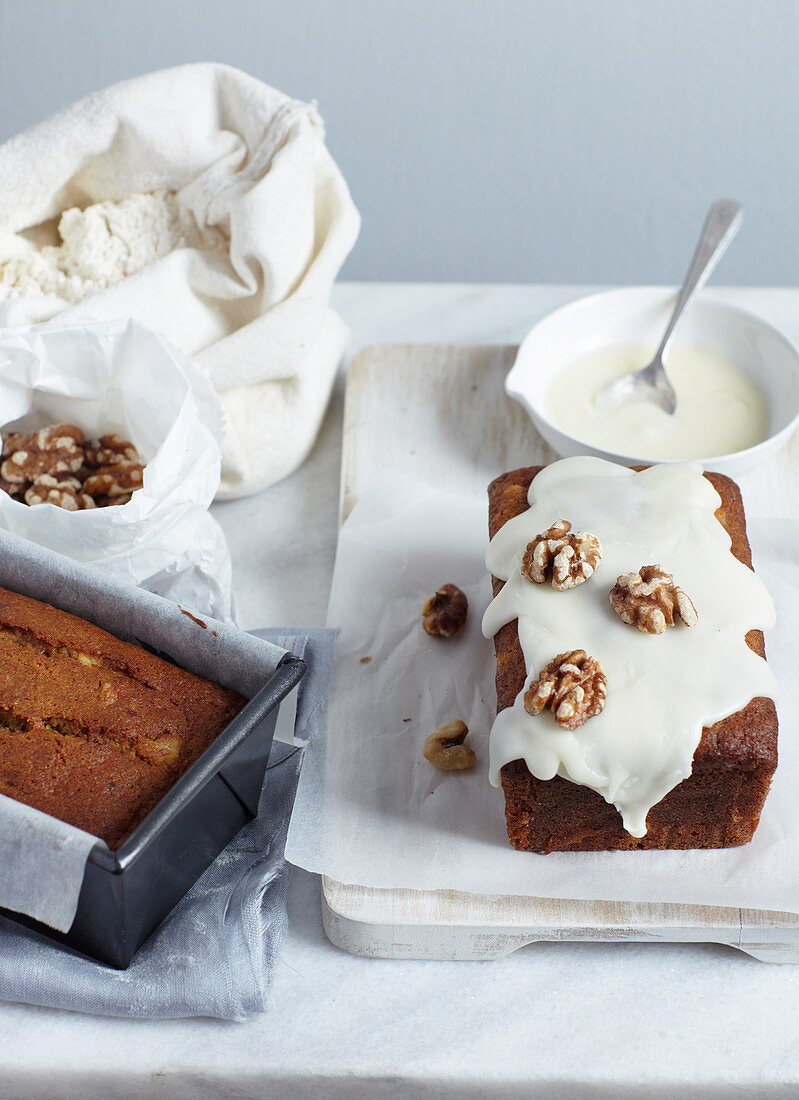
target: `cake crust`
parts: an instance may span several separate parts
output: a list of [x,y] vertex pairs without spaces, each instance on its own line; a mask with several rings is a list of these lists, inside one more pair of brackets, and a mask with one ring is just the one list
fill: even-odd
[[[537,852],[729,847],[749,842],[755,830],[777,761],[777,715],[773,700],[759,697],[735,714],[704,729],[693,759],[692,775],[667,794],[648,814],[646,835],[637,839],[624,830],[619,812],[595,791],[560,777],[543,782],[532,776],[523,760],[512,761],[501,768],[509,841],[517,849]],[[524,685],[526,670],[515,619],[505,625],[495,634],[497,707],[498,712],[512,705]],[[536,466],[506,472],[489,485],[489,533],[492,537],[510,519],[526,511],[529,486],[542,467]],[[731,552],[745,565],[752,568],[743,504],[737,484],[722,474],[705,473],[722,500],[716,515],[731,537]],[[763,632],[755,630],[748,632],[745,639],[752,650],[765,658]],[[502,589],[504,581],[493,577],[494,596]]]
[[199,757],[247,701],[238,693],[201,678],[137,646],[122,641],[85,620],[0,587],[0,792],[102,838],[112,848],[117,848],[189,766]]

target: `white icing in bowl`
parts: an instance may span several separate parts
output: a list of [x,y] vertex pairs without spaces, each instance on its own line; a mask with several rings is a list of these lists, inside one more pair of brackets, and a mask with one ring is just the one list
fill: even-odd
[[[524,407],[540,434],[560,456],[591,454],[630,466],[661,460],[653,451],[593,444],[559,427],[548,412],[547,393],[556,375],[575,360],[603,348],[639,342],[655,348],[663,332],[674,303],[675,292],[666,288],[638,287],[605,292],[577,300],[543,318],[525,338],[505,382],[506,392]],[[768,411],[765,440],[728,454],[709,455],[704,447],[685,457],[700,458],[707,468],[735,476],[773,455],[789,438],[799,423],[799,352],[786,337],[761,318],[747,311],[701,295],[690,307],[680,325],[670,354],[683,345],[709,347],[741,368],[764,393]]]
[[546,411],[553,423],[573,436],[603,449],[645,454],[652,459],[700,459],[742,451],[760,443],[768,436],[769,412],[764,391],[744,370],[711,347],[677,345],[668,355],[668,375],[677,395],[677,409],[672,415],[644,394],[605,403],[600,397],[607,386],[651,361],[655,348],[641,343],[600,347],[562,368],[554,377],[547,392]]

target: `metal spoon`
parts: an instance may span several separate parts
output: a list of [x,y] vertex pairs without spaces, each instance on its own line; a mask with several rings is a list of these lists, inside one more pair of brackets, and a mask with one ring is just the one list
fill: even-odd
[[743,222],[743,207],[732,200],[718,200],[709,210],[688,271],[679,294],[670,320],[656,354],[649,365],[612,383],[598,393],[594,403],[598,409],[605,409],[629,397],[644,397],[658,404],[669,414],[675,413],[677,402],[676,394],[666,374],[663,359],[683,312],[698,290],[703,286]]

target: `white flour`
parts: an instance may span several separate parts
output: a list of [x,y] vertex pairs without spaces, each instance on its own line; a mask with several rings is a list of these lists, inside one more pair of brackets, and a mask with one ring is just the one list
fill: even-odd
[[64,211],[57,226],[62,244],[39,247],[19,235],[4,240],[0,245],[0,299],[32,295],[55,295],[73,304],[134,274],[150,263],[178,248],[189,247],[216,249],[223,243],[222,234],[215,230],[200,229],[189,212],[181,208],[173,192],[158,191],[150,194],[135,194],[121,200],[101,202],[82,210],[75,208]]

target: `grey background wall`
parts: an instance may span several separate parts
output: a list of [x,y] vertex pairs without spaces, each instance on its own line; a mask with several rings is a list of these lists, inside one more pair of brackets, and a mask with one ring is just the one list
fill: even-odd
[[219,60],[239,66],[300,99],[316,99],[327,126],[328,141],[364,216],[363,234],[343,273],[350,279],[625,283],[677,281],[682,275],[700,222],[711,199],[729,194],[747,206],[747,224],[718,272],[720,283],[799,284],[799,2],[790,0],[513,0],[0,0],[0,140],[97,87],[146,71],[193,60]]

